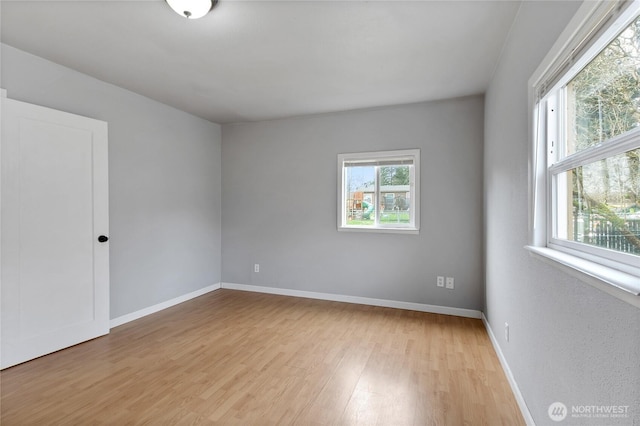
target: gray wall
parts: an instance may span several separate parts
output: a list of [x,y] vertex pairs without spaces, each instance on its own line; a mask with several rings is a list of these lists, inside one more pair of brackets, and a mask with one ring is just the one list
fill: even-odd
[[[567,418],[562,424],[640,424],[640,310],[563,273],[557,269],[529,256],[523,247],[527,242],[527,160],[528,146],[527,123],[527,81],[580,4],[580,2],[523,2],[486,97],[484,190],[485,194],[486,272],[486,315],[535,420],[540,425],[553,424],[546,412],[550,404],[558,400],[569,407],[573,405],[630,405],[630,418],[618,420],[576,419]],[[510,342],[504,340],[504,322],[510,324]]]
[[109,127],[111,318],[115,318],[220,282],[221,194],[221,137],[220,126],[190,115],[136,94],[2,44],[1,86],[8,90],[8,97],[106,121]]
[[[456,307],[480,310],[483,304],[482,201],[483,96],[385,108],[223,126],[223,238],[223,282],[254,285]],[[338,153],[398,149],[421,148],[421,230],[419,235],[337,232],[336,162]],[[456,289],[452,291],[435,287],[436,275],[454,276]],[[261,272],[253,273],[253,263],[260,263]]]

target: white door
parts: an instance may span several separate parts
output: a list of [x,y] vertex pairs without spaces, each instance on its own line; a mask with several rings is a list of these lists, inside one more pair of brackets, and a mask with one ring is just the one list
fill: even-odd
[[108,236],[108,180],[107,123],[2,97],[0,158],[1,162],[0,247],[1,313],[0,369],[8,367],[108,333],[109,329],[109,242],[98,242]]

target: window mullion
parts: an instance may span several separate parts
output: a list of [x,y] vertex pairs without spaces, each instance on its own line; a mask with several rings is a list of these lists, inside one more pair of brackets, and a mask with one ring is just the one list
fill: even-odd
[[583,150],[569,156],[557,162],[549,167],[549,171],[553,174],[560,173],[574,168],[583,165],[608,158],[640,147],[640,128],[639,128],[613,138],[604,143]]
[[415,226],[416,221],[415,220],[415,205],[416,201],[415,192],[415,166],[412,165],[409,169],[410,177],[410,187],[409,191],[410,203],[410,223]]
[[380,199],[381,201],[380,194],[380,166],[375,166],[375,188],[374,201],[375,221],[375,225],[377,228],[380,224]]
[[546,137],[547,165],[552,165],[556,163],[561,156],[559,154],[562,147],[560,139],[560,128],[561,122],[560,118],[558,96],[557,94],[553,94],[546,100]]

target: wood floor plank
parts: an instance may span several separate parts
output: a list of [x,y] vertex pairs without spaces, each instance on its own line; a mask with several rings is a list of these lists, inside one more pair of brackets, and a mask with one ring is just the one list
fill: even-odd
[[0,372],[0,424],[5,425],[48,425],[107,424],[130,425],[298,424],[303,425],[422,425],[493,424],[516,425],[525,424],[483,325],[480,320],[368,306],[227,290],[219,290],[116,328],[108,335]]

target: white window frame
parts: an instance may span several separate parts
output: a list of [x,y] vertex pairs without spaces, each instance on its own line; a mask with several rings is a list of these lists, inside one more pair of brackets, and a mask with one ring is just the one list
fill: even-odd
[[584,2],[574,17],[529,81],[529,132],[531,139],[531,148],[529,161],[530,179],[529,244],[526,248],[535,256],[562,269],[585,282],[635,306],[640,307],[640,260],[638,256],[616,252],[554,237],[553,227],[556,220],[554,202],[556,188],[562,187],[554,182],[561,173],[582,165],[637,148],[640,137],[640,128],[611,139],[606,145],[593,147],[564,158],[558,158],[557,154],[565,136],[563,132],[564,127],[562,110],[564,101],[561,89],[626,27],[640,14],[640,0],[630,1],[612,1]]
[[[400,150],[367,152],[338,154],[337,169],[337,193],[338,197],[337,204],[337,231],[418,234],[420,227],[420,153],[419,149]],[[346,163],[362,163],[398,161],[410,159],[414,165],[410,168],[410,183],[409,187],[410,197],[410,223],[405,225],[389,224],[380,224],[376,226],[362,225],[347,225],[345,182]],[[375,209],[377,217],[380,213],[379,208],[380,200],[377,199],[373,201],[378,204]],[[376,195],[381,193],[380,186],[376,179],[375,188]]]

